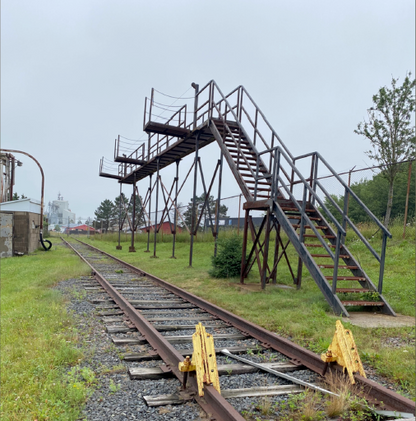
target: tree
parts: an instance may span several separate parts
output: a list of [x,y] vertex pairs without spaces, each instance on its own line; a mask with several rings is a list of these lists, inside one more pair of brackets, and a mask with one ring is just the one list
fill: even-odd
[[[209,196],[207,200],[207,206],[204,206],[205,202],[206,196],[204,192],[201,196],[197,196],[195,202],[195,225],[201,213],[203,206],[203,213],[200,224],[198,228],[206,227],[209,220],[209,213],[213,221],[215,220],[216,210],[216,201],[213,196]],[[187,204],[187,208],[183,215],[186,224],[191,230],[193,202],[193,199]],[[220,217],[226,216],[228,209],[228,207],[224,205],[220,205],[219,214]]]
[[[117,196],[114,201],[114,216],[116,220],[116,223],[119,223],[119,217],[121,220],[121,224],[123,227],[126,220],[126,207],[131,222],[133,215],[133,200],[132,196],[129,201],[125,194],[121,192],[121,195]],[[142,212],[142,200],[141,196],[135,195],[135,228],[146,224],[144,212]]]
[[23,199],[27,198],[23,193],[19,198],[19,195],[15,192],[14,192],[11,200],[13,201],[21,199]]
[[[388,181],[381,171],[379,174],[374,175],[372,179],[363,179],[351,185],[352,190],[364,203],[376,217],[380,219],[385,218],[388,195]],[[390,220],[404,215],[405,211],[405,203],[407,194],[409,162],[402,164],[402,171],[399,172],[395,180],[395,192],[392,205]],[[348,215],[354,223],[371,221],[369,217],[358,204],[354,199],[350,198]],[[411,218],[415,216],[415,194],[409,196],[408,217]],[[326,197],[324,202],[326,206],[335,217],[340,221],[340,215],[332,204]],[[332,198],[342,210],[344,205],[344,196],[331,195]],[[412,171],[410,182],[410,191],[415,192],[415,171]]]
[[392,211],[394,183],[403,162],[415,157],[415,127],[412,123],[412,119],[415,108],[415,98],[414,94],[415,80],[410,79],[411,73],[408,73],[401,87],[397,85],[398,79],[392,78],[392,88],[382,87],[377,94],[372,97],[373,105],[368,111],[369,122],[364,121],[358,124],[357,128],[354,132],[369,139],[372,149],[365,153],[377,162],[383,168],[381,174],[388,180],[388,194],[384,225],[388,227]]
[[99,228],[102,221],[103,227],[103,229],[107,232],[110,226],[114,223],[115,219],[114,209],[114,205],[112,201],[108,199],[103,200],[100,205],[97,209],[96,208],[95,215],[98,226]]

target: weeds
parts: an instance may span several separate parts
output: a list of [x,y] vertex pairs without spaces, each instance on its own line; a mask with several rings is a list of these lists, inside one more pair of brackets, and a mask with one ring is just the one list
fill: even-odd
[[113,393],[113,394],[117,392],[121,389],[121,385],[120,384],[116,384],[113,380],[114,379],[110,379],[109,386],[110,392]]

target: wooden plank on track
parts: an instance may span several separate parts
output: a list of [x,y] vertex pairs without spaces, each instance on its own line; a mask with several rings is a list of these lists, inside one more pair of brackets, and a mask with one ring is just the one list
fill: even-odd
[[[135,338],[112,338],[113,343],[117,345],[138,344],[144,344],[148,342],[142,337],[137,337]],[[192,335],[180,335],[176,336],[163,336],[168,342],[176,344],[192,342]],[[241,340],[250,338],[249,336],[241,334],[221,334],[215,335],[214,333],[214,340]]]
[[[131,367],[128,371],[130,378],[136,380],[157,379],[172,375],[171,373],[167,373],[160,367]],[[237,363],[233,364],[219,364],[217,367],[219,375],[232,375],[252,373],[260,371],[259,369],[250,365],[240,364]],[[277,363],[262,363],[261,366],[281,372],[288,372],[297,370],[299,367],[291,363],[275,362]]]
[[[167,331],[190,330],[195,330],[195,325],[194,324],[190,325],[153,325],[154,328],[159,331]],[[113,326],[106,326],[107,333],[125,333],[138,330],[135,328],[130,328],[123,325],[117,325]],[[207,324],[203,327],[210,328],[225,328],[230,326],[223,324]]]
[[[155,360],[160,359],[160,356],[158,354],[147,352],[143,352],[141,353],[128,353],[122,354],[122,359],[128,361],[134,361]],[[251,352],[256,353],[264,350],[264,348],[260,346],[255,347],[245,346],[239,346],[235,347],[231,347],[227,348],[230,352],[238,354],[239,353],[244,353]],[[192,350],[188,349],[177,350],[184,356],[192,356]],[[216,348],[215,350],[218,355],[221,352],[222,348]]]
[[[296,385],[279,385],[277,386],[262,387],[241,389],[230,389],[222,390],[221,394],[224,398],[247,397],[275,396],[285,394],[301,393],[303,389]],[[192,399],[192,397],[182,396],[178,394],[173,394],[169,395],[159,395],[143,396],[143,398],[146,402],[148,406],[159,406],[176,404],[180,404],[188,400]]]

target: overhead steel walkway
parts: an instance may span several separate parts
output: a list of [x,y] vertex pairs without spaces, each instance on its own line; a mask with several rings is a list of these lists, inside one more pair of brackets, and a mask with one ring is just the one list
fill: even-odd
[[[215,82],[211,81],[201,90],[196,90],[194,109],[189,113],[187,104],[181,107],[162,123],[153,120],[154,90],[145,103],[144,129],[149,135],[147,143],[142,145],[130,156],[120,156],[117,140],[115,146],[115,161],[120,162],[118,175],[107,174],[100,170],[100,175],[119,179],[120,183],[133,184],[184,157],[199,150],[213,142],[217,143],[246,201],[244,207],[246,214],[245,220],[241,279],[242,284],[254,264],[258,263],[263,289],[269,281],[275,283],[277,266],[283,258],[287,262],[295,284],[300,288],[303,264],[306,267],[334,312],[348,317],[347,306],[380,308],[385,314],[396,315],[382,294],[386,244],[390,233],[343,181],[318,152],[294,157],[276,133],[244,87],[240,86],[227,95],[223,94]],[[348,216],[348,200],[355,200],[380,229],[383,238],[381,253],[377,252],[361,233]],[[345,245],[346,227],[354,232],[357,238],[379,264],[378,282],[373,282]],[[318,179],[318,168],[329,172],[344,191],[345,202],[342,210]],[[265,214],[262,226],[258,230],[252,225],[250,211],[263,210]],[[296,272],[292,268],[286,252],[289,242],[293,245],[299,257]],[[305,160],[309,168],[307,176],[301,174],[299,163],[304,167]],[[269,251],[270,235],[275,232],[274,250]],[[331,203],[336,212],[331,212],[325,203]],[[282,229],[289,240],[285,243],[281,234]],[[250,236],[253,246],[247,250]],[[192,115],[192,121],[187,121],[188,114]]]

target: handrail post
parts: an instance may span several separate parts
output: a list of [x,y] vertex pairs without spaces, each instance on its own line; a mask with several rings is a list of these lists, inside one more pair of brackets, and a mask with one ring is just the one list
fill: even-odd
[[254,130],[253,143],[255,147],[256,145],[257,130],[258,118],[258,109],[256,107],[255,117]]
[[146,120],[147,106],[147,102],[148,98],[146,96],[145,98],[144,110],[143,123],[143,130],[146,125]]
[[275,155],[274,159],[272,177],[272,192],[271,190],[272,197],[277,199],[279,186],[280,163],[281,159],[281,152],[279,148],[275,148]]
[[[295,173],[294,168],[292,167],[291,177],[290,184],[290,193],[293,194],[294,179]],[[293,159],[292,163],[293,165],[294,167],[295,165],[295,163],[296,159]]]
[[342,234],[340,230],[338,229],[337,231],[336,248],[335,256],[334,261],[333,280],[332,281],[332,293],[334,294],[336,293],[337,283],[339,261],[339,259],[341,244]]
[[385,257],[387,241],[387,234],[383,232],[382,248],[381,252],[380,269],[379,275],[378,292],[380,294],[382,294],[383,283],[384,271],[385,261]]
[[240,87],[237,92],[237,119],[241,124],[241,110],[240,97],[241,87]]
[[[345,233],[346,231],[347,215],[348,211],[349,199],[349,189],[347,188],[345,188],[344,201],[344,205],[342,219],[342,227],[344,231]],[[342,239],[341,243],[344,244],[345,236],[344,234],[344,239]]]
[[271,173],[272,167],[272,151],[274,147],[274,135],[272,132],[271,142],[271,146],[269,165],[269,170]]
[[257,154],[256,169],[255,185],[254,190],[254,200],[258,199],[257,198],[258,181],[259,173],[259,164],[260,156],[258,155]]
[[307,191],[306,186],[304,185],[303,197],[302,204],[302,208],[300,225],[299,240],[302,244],[304,240],[305,224],[306,205]]
[[149,122],[151,121],[151,117],[152,109],[154,98],[154,88],[152,88],[151,95],[150,103],[149,108]]
[[198,102],[199,84],[193,83],[191,85],[194,89],[195,90],[194,107],[194,114],[193,123],[193,127],[194,131],[196,129],[197,121],[197,116]]

